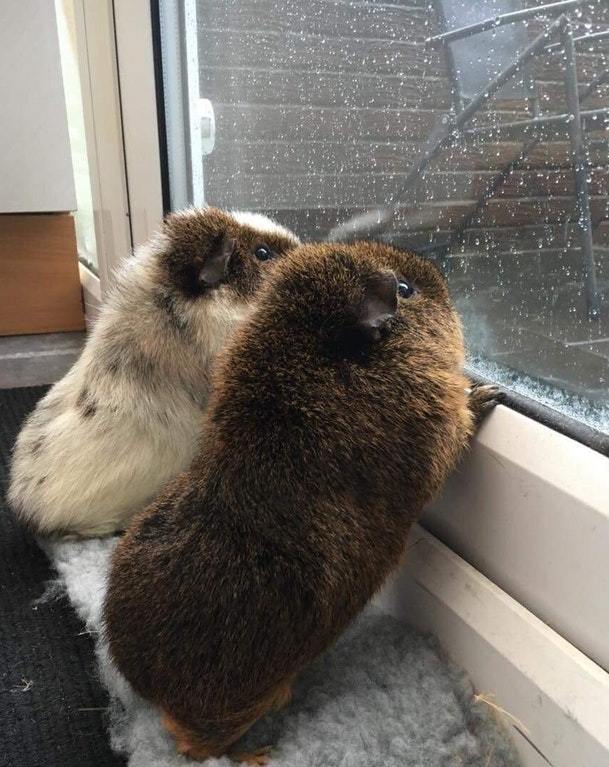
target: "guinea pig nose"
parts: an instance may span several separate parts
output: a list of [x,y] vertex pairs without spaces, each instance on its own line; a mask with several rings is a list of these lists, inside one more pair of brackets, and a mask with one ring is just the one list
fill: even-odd
[[235,240],[229,240],[223,242],[220,247],[216,251],[209,254],[204,265],[200,271],[199,276],[199,282],[208,287],[214,287],[221,284],[226,280],[229,264],[235,250]]

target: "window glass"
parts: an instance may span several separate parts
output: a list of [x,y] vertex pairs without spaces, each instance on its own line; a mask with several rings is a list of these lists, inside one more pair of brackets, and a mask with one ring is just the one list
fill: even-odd
[[[425,39],[505,13],[516,13],[539,4],[514,0],[446,0],[385,3],[361,0],[188,0],[188,35],[196,25],[196,73],[201,104],[190,104],[191,111],[214,109],[215,137],[203,136],[202,165],[205,202],[223,207],[270,213],[305,239],[369,236],[423,252],[442,266],[463,319],[471,369],[609,433],[609,171],[608,167],[609,51],[609,3],[561,3],[567,17],[546,11],[510,25],[495,24],[448,44],[427,45]],[[545,30],[537,50],[496,93],[489,86]],[[434,156],[426,165],[420,163],[426,151]],[[457,123],[463,109],[470,119]]]

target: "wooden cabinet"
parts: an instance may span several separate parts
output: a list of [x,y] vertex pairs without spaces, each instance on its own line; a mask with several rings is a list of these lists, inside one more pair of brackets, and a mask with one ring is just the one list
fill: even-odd
[[79,330],[84,329],[84,321],[73,218],[70,214],[60,213],[45,214],[0,214],[0,335],[7,335]]

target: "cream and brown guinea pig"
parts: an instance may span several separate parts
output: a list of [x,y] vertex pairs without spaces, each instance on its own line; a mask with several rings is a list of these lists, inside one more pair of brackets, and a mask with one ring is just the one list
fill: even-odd
[[[218,361],[200,449],[189,470],[174,480],[134,521],[114,553],[104,614],[112,660],[140,695],[157,705],[181,752],[198,759],[230,753],[236,740],[263,714],[287,701],[296,676],[337,638],[401,561],[409,529],[427,502],[436,495],[467,444],[478,414],[495,392],[487,387],[466,395],[461,327],[441,275],[431,264],[412,254],[364,242],[351,245],[316,245],[299,247],[274,266],[273,275],[257,298],[252,314],[238,327]],[[263,764],[267,757],[262,753],[234,757]]]
[[8,499],[16,514],[37,532],[90,536],[104,535],[122,528],[159,490],[163,484],[188,466],[196,451],[202,411],[207,402],[211,364],[235,325],[245,316],[252,297],[266,277],[273,260],[300,243],[294,234],[262,215],[206,208],[192,209],[169,216],[158,235],[127,260],[78,361],[39,403],[20,433],[13,454]]

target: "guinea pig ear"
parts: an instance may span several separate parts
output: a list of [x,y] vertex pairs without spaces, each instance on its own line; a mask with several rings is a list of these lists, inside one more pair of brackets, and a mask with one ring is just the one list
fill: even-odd
[[364,288],[362,300],[359,307],[357,326],[367,339],[375,342],[381,338],[381,330],[388,320],[395,316],[397,309],[397,293],[398,285],[397,280],[393,272],[389,270],[382,270],[374,273],[367,279]]
[[213,287],[223,282],[226,277],[229,263],[236,249],[236,239],[220,235],[214,242],[202,268],[199,273],[199,281],[202,285]]

